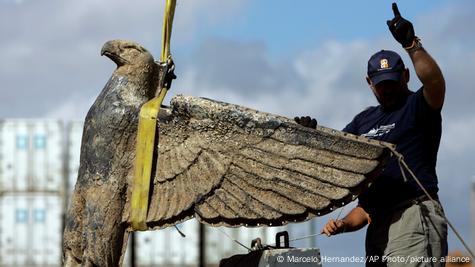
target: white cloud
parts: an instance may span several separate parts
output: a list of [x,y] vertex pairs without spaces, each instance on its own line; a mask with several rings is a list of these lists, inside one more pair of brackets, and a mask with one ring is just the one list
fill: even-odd
[[[2,60],[0,67],[1,92],[3,101],[11,105],[0,105],[0,117],[33,117],[56,113],[51,109],[69,102],[74,103],[78,95],[89,96],[96,96],[105,84],[115,65],[98,55],[103,43],[111,39],[129,39],[137,41],[150,49],[155,55],[159,54],[162,26],[163,1],[127,1],[123,0],[95,1],[91,0],[75,1],[47,0],[43,1],[26,1],[19,3],[5,1],[0,3],[0,35],[4,37],[0,45],[0,56]],[[214,0],[202,0],[198,1],[179,1],[175,17],[173,40],[174,45],[183,46],[208,26],[232,19],[246,4],[247,0],[222,1]],[[209,16],[210,11],[214,16]]]
[[462,154],[462,155],[470,151],[475,152],[474,132],[475,130],[475,114],[473,113],[471,114],[467,114],[458,118],[453,117],[452,120],[447,122],[444,128],[444,135],[448,138],[444,138],[444,139],[441,145],[441,150],[447,153],[458,155]]

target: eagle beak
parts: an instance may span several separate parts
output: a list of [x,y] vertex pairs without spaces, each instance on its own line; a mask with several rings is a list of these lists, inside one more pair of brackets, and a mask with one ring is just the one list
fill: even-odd
[[106,56],[109,58],[119,66],[121,66],[128,63],[128,61],[120,56],[121,53],[120,42],[116,40],[111,40],[113,41],[109,41],[104,44],[101,50],[101,56]]
[[110,57],[110,55],[115,54],[119,51],[117,51],[117,46],[114,41],[107,41],[103,46],[101,50],[101,56],[107,55],[106,56]]

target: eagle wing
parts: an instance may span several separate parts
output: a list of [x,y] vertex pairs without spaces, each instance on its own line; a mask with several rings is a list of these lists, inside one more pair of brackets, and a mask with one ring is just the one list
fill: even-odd
[[325,214],[353,200],[366,188],[381,169],[390,153],[383,143],[319,126],[316,130],[304,127],[287,118],[209,99],[184,96],[177,96],[172,99],[170,108],[162,109],[159,119],[159,133],[158,154],[147,219],[148,227],[159,228],[166,227],[196,216],[200,221],[213,225],[236,226],[283,225],[289,222],[302,221]]

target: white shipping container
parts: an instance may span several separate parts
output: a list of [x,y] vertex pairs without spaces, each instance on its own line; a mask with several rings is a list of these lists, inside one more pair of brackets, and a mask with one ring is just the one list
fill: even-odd
[[60,196],[54,195],[45,195],[37,193],[14,193],[9,194],[3,194],[0,198],[0,266],[60,266],[61,262],[62,215],[63,200]]
[[64,135],[63,125],[60,121],[52,120],[5,120],[0,122],[0,192],[41,191],[58,192],[62,192],[64,188],[63,177],[63,162]]
[[[187,236],[183,239],[173,226],[162,230],[145,232],[136,232],[136,265],[141,267],[162,266],[197,266],[199,259],[199,224],[194,218],[176,226]],[[249,247],[253,239],[260,237],[265,244],[271,244],[275,242],[275,233],[286,230],[286,227],[270,227],[248,228],[243,227],[235,228],[227,228],[223,227],[217,228],[206,226],[205,231],[206,240],[205,245],[205,252],[206,264],[218,264],[221,259],[237,254],[244,254],[248,251],[232,240],[234,239]],[[226,233],[225,235],[221,231]]]
[[68,170],[68,186],[67,190],[69,197],[74,189],[74,187],[77,179],[80,162],[80,153],[82,137],[84,122],[71,122],[68,126],[68,160],[67,164]]
[[199,237],[198,233],[199,229],[197,221],[193,219],[176,226],[187,236],[183,238],[174,227],[171,227],[156,231],[140,232],[136,232],[136,264],[141,267],[158,266],[196,266],[198,262],[198,247]]

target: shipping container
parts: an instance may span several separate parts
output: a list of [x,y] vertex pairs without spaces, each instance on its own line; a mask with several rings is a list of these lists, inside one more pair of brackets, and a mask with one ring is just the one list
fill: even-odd
[[[136,233],[136,266],[143,267],[155,267],[170,266],[183,267],[198,266],[199,256],[199,223],[193,219],[176,226],[187,236],[183,238],[173,226],[162,230]],[[247,253],[247,250],[232,239],[237,240],[246,246],[250,248],[251,241],[259,236],[265,244],[270,244],[275,242],[275,234],[280,231],[284,231],[287,227],[269,227],[251,228],[241,227],[237,228],[215,227],[205,226],[205,256],[207,265],[217,265],[221,259],[237,254]]]
[[5,120],[0,122],[0,192],[37,192],[41,191],[56,192],[60,192],[64,191],[63,177],[65,177],[64,170],[64,162],[63,158],[64,154],[64,132],[63,125],[60,121],[52,120]]
[[198,243],[199,239],[198,232],[198,224],[196,220],[190,220],[176,226],[187,236],[183,238],[174,227],[171,227],[156,231],[140,232],[136,232],[136,265],[141,267],[162,266],[196,266],[198,259]]
[[[80,151],[83,128],[83,122],[69,122],[65,128],[60,121],[44,120],[8,120],[0,122],[0,266],[60,266],[61,258],[62,215],[70,194],[74,189],[79,169]],[[156,266],[197,266],[199,258],[199,223],[195,220],[190,220],[176,226],[187,236],[182,238],[175,228],[171,227],[157,231],[137,232],[135,241],[136,261],[135,266],[147,267]],[[207,264],[217,264],[221,258],[240,253],[247,253],[244,249],[231,239],[236,239],[249,247],[252,239],[260,236],[265,243],[273,243],[275,233],[286,228],[223,228],[205,227],[206,242],[205,255]],[[130,266],[130,245],[123,266]]]
[[44,193],[5,193],[0,199],[0,266],[20,266],[24,267],[33,266],[41,266],[45,267],[54,266],[60,266],[61,260],[62,216],[63,201],[60,196],[53,194],[48,195]]

